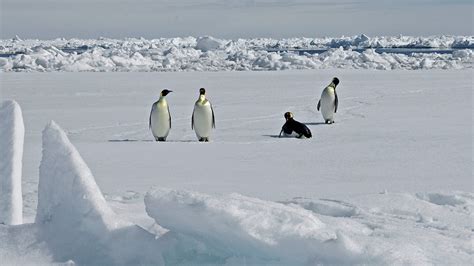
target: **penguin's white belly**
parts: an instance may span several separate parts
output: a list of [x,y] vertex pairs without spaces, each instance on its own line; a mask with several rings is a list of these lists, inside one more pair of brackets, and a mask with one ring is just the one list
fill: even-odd
[[320,109],[323,116],[324,120],[331,120],[331,122],[334,118],[335,104],[335,95],[334,90],[330,89],[325,89],[322,94],[321,96],[320,105],[321,103]]
[[169,122],[170,117],[167,105],[157,104],[154,110],[151,115],[151,128],[153,135],[157,138],[164,138],[168,136],[170,129],[170,120]]
[[195,132],[198,138],[208,138],[210,135],[212,127],[212,112],[210,104],[200,105],[201,104],[196,104],[195,106],[193,115],[194,119],[194,126]]
[[293,131],[291,134],[285,133],[282,134],[286,137],[299,137],[299,133],[298,135],[297,133]]

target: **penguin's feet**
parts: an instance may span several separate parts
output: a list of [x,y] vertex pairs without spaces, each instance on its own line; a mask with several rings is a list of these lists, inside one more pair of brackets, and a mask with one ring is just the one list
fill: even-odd
[[204,141],[207,142],[209,142],[209,138],[206,137]]
[[166,138],[160,137],[162,138],[158,137],[160,138],[156,138],[156,140],[162,142],[166,141]]
[[334,122],[335,121],[327,120],[324,122],[327,124],[333,124]]
[[199,142],[204,142],[206,138],[199,138]]

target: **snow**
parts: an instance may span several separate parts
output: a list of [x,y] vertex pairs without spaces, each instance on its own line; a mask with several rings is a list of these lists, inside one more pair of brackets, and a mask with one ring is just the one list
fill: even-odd
[[[339,230],[349,237],[357,240],[358,244],[366,249],[369,253],[383,258],[384,264],[395,264],[404,263],[412,265],[435,264],[469,264],[473,256],[471,243],[472,231],[472,223],[473,193],[456,192],[444,193],[445,196],[462,198],[465,202],[451,206],[441,206],[423,198],[424,193],[411,194],[403,193],[383,193],[353,197],[349,200],[345,201],[321,198],[317,199],[297,198],[285,202],[289,204],[296,204],[321,215],[320,219],[324,222]],[[450,263],[446,261],[449,256]]]
[[[26,128],[23,179],[25,221],[34,223],[18,225],[0,225],[0,261],[9,263],[144,264],[299,264],[439,264],[468,265],[473,261],[472,228],[474,197],[472,183],[472,70],[382,71],[331,69],[325,70],[266,72],[99,73],[1,73],[2,97],[15,100],[22,105]],[[190,127],[190,118],[198,87],[205,87],[217,113],[215,137],[211,143],[197,143]],[[156,143],[148,129],[149,107],[165,86],[175,92],[168,99],[174,124],[167,143]],[[339,108],[334,125],[323,125],[321,114],[315,111],[319,94],[335,75],[342,81],[338,86]],[[296,119],[307,124],[315,138],[304,140],[276,137],[284,121],[283,113],[292,110]],[[66,131],[61,130],[51,119],[57,121]]]
[[251,263],[259,263],[274,261],[284,265],[300,265],[317,263],[352,263],[361,262],[356,259],[361,252],[360,247],[348,238],[329,229],[311,212],[301,208],[252,198],[237,194],[232,194],[225,196],[212,196],[195,192],[166,189],[156,189],[149,192],[145,198],[146,212],[160,224],[174,232],[178,232],[188,237],[196,238],[206,245],[216,249],[211,254],[222,258],[235,257],[234,262],[238,259]]
[[370,37],[363,34],[357,36],[336,38],[244,39],[230,40],[218,39],[210,36],[181,38],[143,39],[93,39],[17,40],[0,40],[0,54],[7,55],[0,59],[0,72],[50,72],[54,71],[85,72],[144,71],[148,72],[163,71],[208,71],[314,69],[340,68],[349,69],[375,69],[382,70],[405,69],[411,70],[420,69],[449,69],[472,68],[474,64],[473,43],[473,36],[443,36],[421,37],[400,36],[396,37]]
[[[272,200],[280,200],[297,196],[312,197],[316,194],[326,197],[339,197],[349,191],[351,195],[377,193],[386,189],[393,192],[435,192],[440,189],[453,190],[465,190],[472,186],[471,175],[471,70],[406,71],[320,70],[315,71],[183,73],[3,73],[3,96],[15,98],[22,106],[28,128],[25,151],[24,181],[31,191],[37,183],[41,144],[39,133],[52,118],[64,127],[93,171],[103,192],[114,195],[130,190],[143,194],[153,185],[210,193],[236,193]],[[213,141],[207,145],[199,145],[191,128],[191,113],[200,87],[205,87],[217,118]],[[148,128],[148,118],[151,104],[156,101],[162,88],[173,90],[168,99],[173,123],[167,143],[157,146]],[[334,126],[322,126],[323,118],[315,107],[322,91],[336,75],[341,81],[338,90],[340,105]],[[275,138],[284,122],[283,114],[291,110],[298,121],[307,123],[313,134],[313,139],[303,142],[296,140]],[[27,210],[33,210],[37,207],[33,201]]]
[[1,102],[0,107],[0,158],[0,224],[15,225],[23,223],[22,183],[22,169],[23,149],[25,130],[23,122],[23,118],[21,109],[17,102],[11,100]]

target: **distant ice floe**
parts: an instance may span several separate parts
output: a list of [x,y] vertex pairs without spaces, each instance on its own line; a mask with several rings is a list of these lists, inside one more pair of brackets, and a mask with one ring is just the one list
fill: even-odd
[[207,36],[197,37],[152,39],[127,39],[121,40],[104,38],[84,40],[79,39],[33,40],[23,40],[19,38],[7,40],[0,40],[0,71],[6,72],[15,71],[65,71],[69,72],[90,71],[100,72],[106,71],[225,71],[307,69],[343,68],[348,69],[375,69],[382,70],[405,69],[411,70],[422,69],[453,69],[472,68],[474,64],[474,36],[450,36],[416,37],[405,36],[389,37],[369,37],[363,34],[358,36],[335,38],[308,38],[272,39],[267,38],[224,40]]

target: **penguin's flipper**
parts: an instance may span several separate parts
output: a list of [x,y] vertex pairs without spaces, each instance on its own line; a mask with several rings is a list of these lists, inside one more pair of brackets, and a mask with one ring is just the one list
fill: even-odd
[[321,104],[321,100],[319,100],[317,105],[317,109],[319,112]]
[[169,121],[169,126],[171,129],[171,114],[170,116],[169,105],[168,107]]
[[209,106],[211,106],[212,116],[212,127],[215,128],[215,118],[214,111],[212,105]]
[[149,118],[149,129],[151,129],[151,120],[152,114],[155,108],[155,104],[153,104],[152,107]]
[[335,95],[335,108],[334,113],[337,113],[338,103],[338,97],[336,92]]
[[194,109],[193,111],[191,125],[191,129],[195,128],[194,127]]
[[280,139],[283,132],[283,128],[282,128],[279,134],[279,137]]

